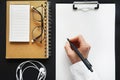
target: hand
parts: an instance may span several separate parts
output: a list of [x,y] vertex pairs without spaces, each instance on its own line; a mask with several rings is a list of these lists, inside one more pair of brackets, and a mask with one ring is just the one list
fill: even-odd
[[[78,48],[79,52],[80,51],[84,58],[87,58],[88,57],[89,49],[90,51],[90,46],[84,39],[82,35],[79,35],[69,40]],[[73,64],[77,62],[81,61],[81,60],[78,56],[74,51],[75,50],[71,49],[71,47],[68,41],[65,46],[65,49],[67,54],[69,58]]]

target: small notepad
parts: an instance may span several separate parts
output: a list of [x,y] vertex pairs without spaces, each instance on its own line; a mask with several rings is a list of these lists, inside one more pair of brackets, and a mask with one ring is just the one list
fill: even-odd
[[14,4],[10,5],[10,11],[9,9],[10,14],[9,17],[10,15],[9,19],[10,23],[9,24],[9,41],[12,42],[29,42],[30,27],[30,5],[27,4],[23,5],[12,5]]

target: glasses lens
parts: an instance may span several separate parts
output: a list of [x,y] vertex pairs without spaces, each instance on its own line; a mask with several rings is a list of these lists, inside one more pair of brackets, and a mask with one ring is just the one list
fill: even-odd
[[41,21],[43,12],[43,7],[38,7],[34,9],[33,12],[33,19],[39,21]]
[[38,26],[34,28],[33,33],[33,40],[38,42],[42,42],[44,39],[44,31],[43,27]]

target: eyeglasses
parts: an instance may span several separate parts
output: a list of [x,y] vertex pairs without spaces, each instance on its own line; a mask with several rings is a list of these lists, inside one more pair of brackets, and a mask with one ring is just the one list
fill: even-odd
[[36,25],[32,31],[32,42],[36,42],[35,41],[42,43],[42,42],[44,39],[45,38],[44,33],[44,24],[43,19],[44,9],[43,5],[37,7],[36,8],[32,6],[32,13],[33,19],[36,23],[37,27]]

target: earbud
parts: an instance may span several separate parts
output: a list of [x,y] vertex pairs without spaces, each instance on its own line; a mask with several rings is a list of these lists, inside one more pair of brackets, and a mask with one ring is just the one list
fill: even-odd
[[39,70],[38,79],[39,80],[43,79],[46,75],[46,72],[44,68],[40,68]]
[[45,75],[46,73],[45,69],[44,68],[40,68],[39,72],[40,70],[40,74],[41,73]]

